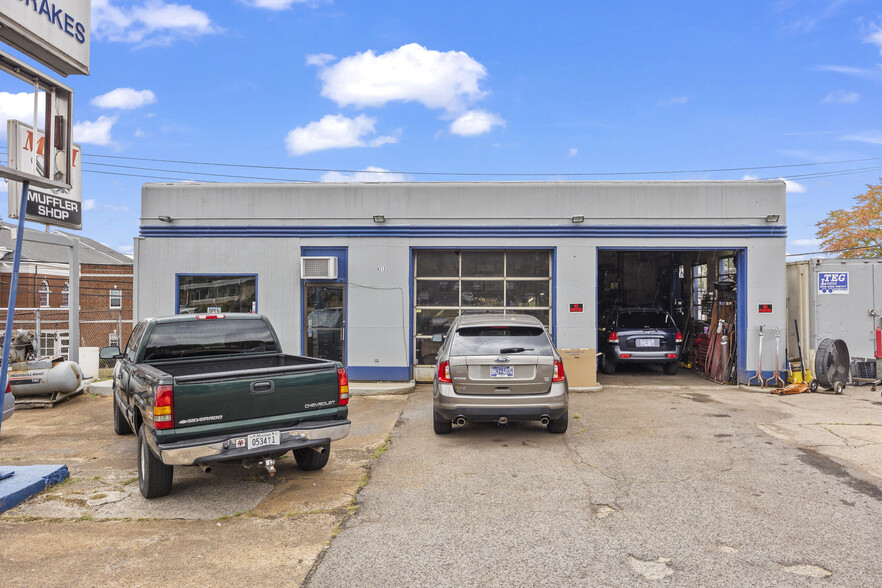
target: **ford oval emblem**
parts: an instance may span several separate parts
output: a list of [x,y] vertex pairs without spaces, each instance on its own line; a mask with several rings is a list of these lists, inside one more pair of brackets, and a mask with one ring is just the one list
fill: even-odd
[[509,362],[509,358],[508,357],[500,356],[501,357],[497,357],[495,361],[499,363],[504,363]]

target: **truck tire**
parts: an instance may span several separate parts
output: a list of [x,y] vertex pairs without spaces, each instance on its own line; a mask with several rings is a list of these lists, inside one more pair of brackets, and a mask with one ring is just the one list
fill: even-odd
[[294,457],[299,468],[304,471],[312,471],[324,468],[328,462],[330,454],[330,443],[323,445],[324,451],[320,453],[311,448],[297,449],[293,450]]
[[146,429],[143,424],[138,431],[138,468],[139,488],[141,493],[145,498],[150,499],[165,496],[170,493],[173,477],[173,466],[163,464],[153,453],[146,440]]
[[115,394],[112,396],[113,410],[113,426],[114,432],[118,435],[127,435],[133,432],[129,424],[122,413],[116,400]]
[[551,420],[547,426],[547,432],[555,434],[562,434],[566,432],[568,427],[568,411],[563,413],[561,417],[557,419]]

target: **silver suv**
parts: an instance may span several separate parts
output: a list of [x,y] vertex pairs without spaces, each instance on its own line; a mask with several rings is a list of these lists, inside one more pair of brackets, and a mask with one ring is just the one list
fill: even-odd
[[462,426],[468,421],[497,422],[502,425],[512,421],[539,421],[552,433],[565,433],[568,423],[568,386],[562,362],[541,322],[534,317],[527,315],[478,314],[460,316],[453,322],[438,353],[433,386],[434,431],[438,434],[451,433],[453,423]]

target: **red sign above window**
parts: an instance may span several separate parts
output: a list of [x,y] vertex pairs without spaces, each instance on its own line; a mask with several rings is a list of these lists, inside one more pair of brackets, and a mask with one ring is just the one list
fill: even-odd
[[759,304],[758,309],[759,313],[771,313],[773,312],[772,307],[773,309],[772,304]]
[[583,304],[579,303],[575,304],[570,304],[570,312],[583,312]]

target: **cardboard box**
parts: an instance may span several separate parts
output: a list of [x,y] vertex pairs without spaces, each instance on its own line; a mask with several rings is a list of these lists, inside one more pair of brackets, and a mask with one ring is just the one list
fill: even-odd
[[562,359],[569,386],[570,388],[597,387],[597,361],[595,349],[557,349]]

